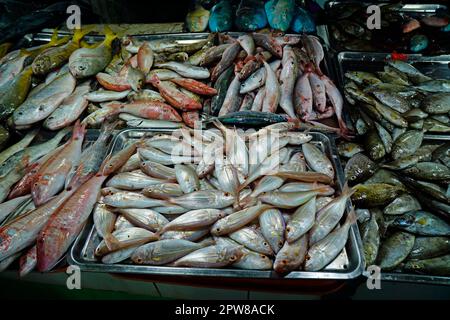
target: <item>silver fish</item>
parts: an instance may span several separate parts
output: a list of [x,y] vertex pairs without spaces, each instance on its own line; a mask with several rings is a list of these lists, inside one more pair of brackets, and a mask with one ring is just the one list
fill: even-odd
[[284,239],[285,221],[283,217],[281,212],[277,209],[270,209],[263,212],[259,217],[259,221],[261,232],[265,238],[268,242],[272,249],[275,254],[281,249],[284,243]]
[[200,190],[200,186],[199,179],[197,175],[195,170],[190,167],[186,165],[177,164],[174,168],[175,170],[175,174],[179,185],[184,193],[189,193]]
[[150,231],[154,232],[158,231],[169,222],[163,215],[153,210],[149,209],[122,208],[115,211],[119,213],[134,225],[134,226],[146,229]]
[[202,229],[215,223],[219,219],[223,218],[226,214],[222,211],[217,209],[200,209],[187,212],[166,224],[160,231],[161,234],[167,231],[172,230],[186,231],[193,230]]
[[325,174],[334,179],[335,173],[333,165],[326,155],[322,152],[315,146],[309,143],[302,144],[303,153],[308,164],[314,171]]
[[299,270],[305,260],[308,247],[308,237],[305,235],[292,243],[286,241],[283,246],[277,254],[274,264],[274,270],[279,273],[285,273],[296,270]]
[[189,267],[212,268],[224,267],[234,263],[240,260],[243,255],[242,247],[240,246],[230,247],[232,246],[218,246],[216,245],[203,248],[195,251],[177,260],[173,264],[173,266],[178,267],[183,267],[181,266]]
[[250,227],[245,227],[240,229],[229,234],[229,237],[238,243],[243,245],[249,249],[254,251],[260,253],[267,255],[273,255],[273,252],[269,244],[264,237],[259,231],[254,228]]
[[311,199],[296,210],[289,221],[286,226],[286,233],[285,237],[287,242],[291,243],[295,241],[308,232],[313,226],[315,222],[316,210],[316,201],[315,197],[311,198]]
[[119,192],[109,196],[105,196],[103,200],[106,205],[117,208],[149,208],[161,206],[164,206],[167,202],[163,200],[149,198],[139,193],[129,192],[125,191],[123,192]]
[[110,187],[118,188],[124,190],[141,190],[148,187],[166,182],[168,181],[150,177],[143,173],[139,171],[135,172],[127,172],[119,173],[111,178],[105,186]]

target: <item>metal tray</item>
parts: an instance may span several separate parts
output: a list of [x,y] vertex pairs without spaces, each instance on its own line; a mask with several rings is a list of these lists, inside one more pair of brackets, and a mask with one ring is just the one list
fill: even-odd
[[[382,71],[389,54],[383,53],[361,52],[342,52],[336,55],[331,55],[329,51],[329,56],[330,64],[333,64],[340,90],[344,92],[345,79],[344,74],[348,71],[365,71],[369,72]],[[423,56],[419,54],[411,54],[407,56],[409,62],[426,75],[438,79],[450,79],[450,55],[428,56]],[[344,117],[347,123],[350,127],[354,127],[350,120],[348,112],[344,112]],[[450,135],[450,133],[428,133],[428,135],[443,137]],[[354,107],[345,100],[345,109]]]
[[[82,270],[100,272],[126,273],[159,275],[200,276],[264,279],[278,279],[283,278],[273,271],[244,270],[227,268],[223,269],[203,268],[184,268],[160,266],[149,266],[135,265],[125,262],[112,265],[103,264],[94,257],[94,251],[100,240],[91,219],[73,245],[68,256],[68,262],[79,266]],[[358,227],[354,224],[349,234],[349,239],[343,251],[324,271],[315,272],[294,271],[283,277],[289,279],[353,279],[361,275],[363,266],[361,250],[361,241],[359,236]],[[339,191],[343,184],[343,174],[334,143],[325,134],[317,132],[310,132],[313,136],[313,143],[322,149],[332,161],[336,170]],[[136,141],[144,135],[153,135],[162,132],[171,132],[171,130],[148,130],[127,129],[120,132],[115,138],[111,148],[111,154],[119,151],[132,141]]]
[[[412,17],[416,18],[421,17],[432,15],[439,11],[444,11],[448,10],[448,6],[441,4],[434,4],[430,3],[426,4],[420,3],[408,3],[401,5],[403,6],[396,11],[407,14]],[[335,42],[333,37],[331,36],[328,24],[319,26],[317,32],[325,42],[330,49],[338,52],[347,51],[349,50],[342,49],[338,42]],[[339,5],[355,3],[363,6],[367,6],[372,4],[379,5],[385,5],[392,4],[392,2],[388,2],[384,0],[378,1],[362,1],[351,0],[347,1],[328,1],[325,5],[325,10],[329,10]],[[414,2],[413,0],[408,2]]]

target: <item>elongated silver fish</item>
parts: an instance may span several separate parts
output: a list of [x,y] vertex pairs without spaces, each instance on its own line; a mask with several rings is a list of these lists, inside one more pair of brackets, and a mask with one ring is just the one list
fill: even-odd
[[177,230],[186,231],[193,230],[202,229],[215,223],[219,219],[223,218],[226,214],[222,211],[217,209],[200,209],[187,212],[178,217],[167,224],[160,230],[160,234],[170,230]]
[[229,237],[238,243],[242,244],[249,249],[254,251],[260,253],[267,255],[273,255],[273,252],[268,242],[260,232],[254,228],[250,227],[245,227],[240,229],[229,234]]
[[289,221],[286,226],[286,233],[285,237],[287,242],[291,243],[295,241],[308,232],[313,226],[315,222],[316,208],[316,198],[312,197],[310,200],[297,209],[291,217]]

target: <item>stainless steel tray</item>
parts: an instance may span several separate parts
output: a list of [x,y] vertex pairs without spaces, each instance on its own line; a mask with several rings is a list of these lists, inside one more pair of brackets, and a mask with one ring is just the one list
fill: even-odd
[[[369,72],[382,71],[385,64],[385,62],[389,55],[385,53],[359,52],[351,52],[345,51],[335,55],[329,54],[330,64],[333,64],[340,90],[343,92],[345,81],[344,74],[348,71],[365,71]],[[442,79],[450,79],[450,55],[428,56],[423,56],[419,54],[410,54],[408,57],[408,61],[423,73],[433,78]],[[353,126],[349,118],[349,113],[344,111],[344,116],[348,125]],[[430,132],[429,135],[444,136],[450,135],[450,133],[438,133],[434,134]],[[353,107],[353,106],[345,101],[345,109]]]
[[[395,11],[404,13],[416,18],[435,14],[438,11],[443,11],[448,10],[448,6],[441,4],[434,4],[430,3],[426,4],[420,3],[407,3],[405,4],[401,4],[401,8],[400,8]],[[341,50],[339,43],[335,42],[333,38],[330,33],[329,27],[328,23],[320,26],[317,32],[325,42],[329,48],[333,51],[339,52],[346,51],[345,49]],[[363,6],[367,6],[372,4],[379,5],[383,5],[394,4],[384,0],[376,1],[362,1],[350,0],[348,1],[328,1],[325,5],[325,10],[329,10],[334,7],[345,4],[355,3]],[[408,2],[414,2],[413,0]]]
[[[272,271],[244,270],[227,268],[223,269],[185,268],[158,266],[150,266],[134,265],[126,262],[112,265],[103,264],[94,257],[94,251],[100,240],[91,219],[86,226],[71,249],[68,258],[68,262],[79,266],[82,270],[100,272],[126,273],[159,275],[202,276],[240,278],[279,279],[283,277]],[[348,242],[342,253],[322,272],[312,272],[296,271],[290,273],[283,278],[289,279],[353,279],[361,275],[363,266],[361,250],[361,241],[359,235],[358,228],[355,224],[351,229]],[[313,136],[313,143],[322,149],[332,161],[337,172],[338,189],[341,190],[343,183],[343,174],[334,143],[325,134],[317,132],[310,132]],[[136,141],[144,135],[151,135],[163,132],[171,132],[171,130],[151,130],[126,129],[120,132],[115,138],[111,148],[111,154],[123,148],[132,141]]]

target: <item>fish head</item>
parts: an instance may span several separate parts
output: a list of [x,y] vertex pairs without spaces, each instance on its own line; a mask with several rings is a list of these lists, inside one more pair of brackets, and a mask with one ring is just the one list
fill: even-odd
[[393,223],[394,226],[406,228],[411,226],[414,224],[415,220],[415,216],[412,214],[407,213],[395,219]]
[[91,71],[93,68],[93,64],[91,60],[87,59],[82,59],[84,60],[77,60],[70,63],[69,68],[72,75],[76,78],[82,78],[87,77],[93,75]]
[[39,75],[44,75],[51,71],[51,67],[52,63],[50,57],[47,55],[43,55],[36,57],[32,64],[32,69],[34,74]]

